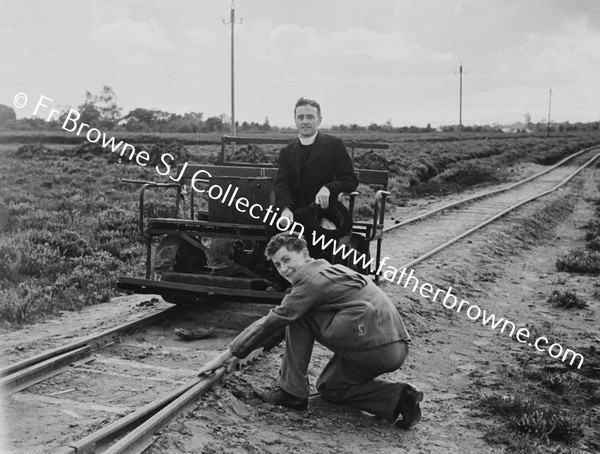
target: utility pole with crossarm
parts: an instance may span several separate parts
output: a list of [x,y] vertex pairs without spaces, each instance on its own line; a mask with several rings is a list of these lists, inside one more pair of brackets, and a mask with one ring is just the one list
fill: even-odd
[[[235,107],[234,68],[234,27],[236,23],[235,18],[235,5],[233,0],[231,4],[230,15],[230,21],[226,22],[224,19],[222,24],[226,25],[231,24],[231,135],[234,136],[236,135],[235,121]],[[232,142],[232,147],[236,146]],[[241,24],[242,20],[237,23]]]

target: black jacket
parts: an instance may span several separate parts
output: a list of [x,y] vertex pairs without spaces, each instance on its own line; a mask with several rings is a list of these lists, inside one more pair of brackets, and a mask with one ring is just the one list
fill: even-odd
[[300,178],[300,142],[298,138],[281,149],[279,156],[279,169],[274,185],[276,205],[280,207],[290,206],[294,209],[310,205],[314,200],[317,193],[324,186],[330,190],[331,194],[330,200],[336,200],[340,192],[352,192],[358,187],[358,182],[351,159],[341,139],[318,132],[313,147],[307,161],[303,179]]

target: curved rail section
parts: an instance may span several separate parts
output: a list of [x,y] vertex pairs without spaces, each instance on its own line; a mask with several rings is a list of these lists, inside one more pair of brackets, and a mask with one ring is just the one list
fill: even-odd
[[435,209],[393,225],[383,228],[384,233],[406,225],[411,224],[449,209],[485,198],[511,190],[538,178],[550,172],[577,157],[585,153],[593,150],[599,148],[599,146],[596,146],[587,148],[573,154],[565,158],[556,164],[527,178],[514,183],[506,187],[493,190],[479,194],[444,205]]
[[[590,159],[567,177],[560,182],[549,189],[511,205],[460,234],[452,238],[428,252],[422,254],[418,257],[401,267],[408,269],[434,255],[453,244],[489,224],[495,221],[525,204],[540,198],[557,190],[566,184],[579,173],[586,168],[600,157],[600,153]],[[440,210],[435,210],[434,215]]]
[[224,366],[207,376],[193,380],[109,425],[62,449],[58,454],[93,453],[101,451],[105,454],[118,454],[141,453],[152,443],[154,433],[184,411],[189,406],[200,396],[234,372],[242,369],[244,365],[253,360],[262,353],[262,349],[255,351],[242,361],[234,357]]
[[59,373],[72,363],[90,355],[92,349],[105,345],[125,333],[162,319],[172,313],[177,308],[174,306],[136,320],[118,326],[100,333],[86,337],[66,345],[46,351],[35,356],[15,363],[0,369],[0,392],[4,395],[8,395],[26,388],[49,378]]

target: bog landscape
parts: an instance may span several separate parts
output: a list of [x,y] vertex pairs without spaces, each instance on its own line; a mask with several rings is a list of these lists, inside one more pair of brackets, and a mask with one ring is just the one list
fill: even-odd
[[[400,446],[408,452],[504,452],[575,453],[600,451],[600,339],[598,335],[600,252],[600,187],[595,163],[561,190],[529,204],[414,269],[420,276],[510,318],[529,330],[557,341],[586,357],[581,369],[519,344],[513,338],[498,334],[399,286],[381,283],[406,319],[414,339],[409,363],[394,375],[409,378],[425,389],[424,420],[414,431],[401,435],[376,420],[320,401],[305,415],[283,410],[271,412],[256,404],[249,388],[267,384],[276,377],[277,348],[241,374],[229,378],[221,388],[208,392],[195,408],[162,431],[148,452],[216,452],[392,452]],[[162,154],[170,153],[178,164],[219,164],[221,132],[165,133],[114,131],[113,136],[149,153],[151,163],[143,168],[100,146],[63,131],[4,131],[0,136],[1,163],[0,222],[0,313],[5,361],[11,362],[46,345],[48,340],[25,334],[51,323],[65,332],[84,326],[95,306],[118,315],[128,297],[115,286],[119,276],[144,276],[145,247],[138,229],[138,187],[122,180],[168,181],[156,171]],[[363,131],[333,130],[346,141],[388,143],[389,150],[355,150],[354,163],[358,169],[389,170],[390,178],[386,225],[394,225],[424,210],[526,178],[576,152],[599,144],[600,138],[594,124],[583,130],[553,130],[549,137],[539,132],[506,133],[496,130],[463,132],[460,140],[454,132]],[[276,164],[278,146],[249,144],[228,151],[228,161]],[[409,258],[410,234],[397,229],[384,236],[383,253],[399,265]],[[174,190],[151,193],[144,207],[146,217],[172,217]],[[362,186],[354,212],[367,220],[373,214],[372,188]],[[243,136],[293,138],[293,132],[253,130]],[[422,225],[432,238],[444,227],[443,223]],[[24,451],[37,452],[34,444],[12,440]],[[324,349],[315,351],[315,368],[327,358]],[[359,438],[351,435],[357,425],[365,433]],[[47,338],[59,336],[51,329]]]

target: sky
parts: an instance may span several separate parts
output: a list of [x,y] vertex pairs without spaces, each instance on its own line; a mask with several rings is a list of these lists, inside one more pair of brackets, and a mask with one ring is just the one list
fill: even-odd
[[[316,99],[322,105],[323,125],[384,123],[390,120],[393,126],[434,126],[459,124],[460,68],[462,63],[462,120],[465,125],[522,122],[527,112],[534,122],[546,121],[550,106],[552,121],[588,122],[600,120],[600,0],[354,0],[235,0],[235,15],[243,23],[235,25],[235,120],[263,122],[267,116],[271,125],[293,126],[293,106],[300,96]],[[231,0],[0,0],[0,103],[13,107],[15,94],[26,93],[28,104],[16,111],[18,118],[31,116],[40,95],[50,98],[52,108],[82,105],[87,91],[97,95],[105,84],[114,90],[123,115],[137,107],[154,108],[174,113],[203,112],[205,117],[231,114],[231,26],[223,23],[230,20]]]

